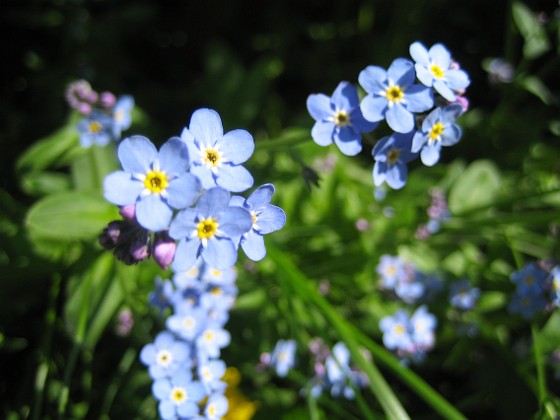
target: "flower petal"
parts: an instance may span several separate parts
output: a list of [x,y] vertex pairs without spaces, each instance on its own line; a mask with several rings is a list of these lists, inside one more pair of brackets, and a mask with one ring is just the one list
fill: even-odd
[[253,138],[250,133],[245,130],[237,129],[229,132],[224,135],[221,144],[221,150],[225,158],[230,162],[237,165],[246,161],[250,158],[253,153],[255,147]]
[[272,197],[275,191],[274,185],[269,183],[260,186],[252,192],[250,196],[246,200],[251,209],[257,209],[261,207],[269,204]]
[[307,107],[308,111],[313,118],[318,121],[322,120],[327,119],[333,114],[334,110],[331,104],[331,100],[327,95],[323,94],[310,94],[307,99]]
[[103,181],[104,193],[105,199],[111,203],[121,206],[127,205],[135,203],[141,192],[143,191],[144,187],[142,182],[131,178],[131,174],[123,171],[116,171],[106,176]]
[[232,241],[227,238],[219,238],[215,237],[208,241],[208,245],[202,252],[202,257],[207,264],[214,268],[221,270],[231,268],[235,263],[237,259],[237,251]]
[[410,60],[402,58],[399,58],[394,60],[388,69],[387,72],[389,79],[395,84],[401,87],[405,88],[410,85],[414,82],[415,76],[414,64]]
[[360,85],[364,88],[366,92],[370,93],[377,93],[386,89],[387,83],[387,74],[386,70],[380,67],[376,66],[369,66],[360,72],[358,80]]
[[172,269],[176,272],[183,272],[189,270],[195,263],[199,255],[201,246],[200,241],[195,239],[188,241],[184,239],[178,242],[176,250],[174,259],[172,263]]
[[254,261],[259,261],[263,259],[266,254],[266,250],[263,236],[251,230],[245,237],[241,244],[243,250],[248,258]]
[[416,84],[409,87],[406,91],[405,96],[407,103],[407,109],[412,112],[424,112],[428,110],[433,107],[434,103],[434,99],[433,94],[431,89],[425,86],[418,84]]
[[280,229],[285,225],[286,221],[286,215],[284,211],[280,208],[276,206],[269,204],[258,216],[257,220],[257,224],[259,228],[259,233],[263,234],[267,234],[276,231]]
[[388,107],[388,102],[386,98],[370,95],[365,96],[360,103],[360,108],[364,117],[367,121],[376,122],[383,120]]
[[427,166],[433,166],[439,160],[440,156],[441,145],[438,141],[432,144],[433,145],[427,144],[422,150],[421,155],[421,159],[423,163]]
[[429,55],[433,62],[437,65],[444,71],[448,70],[451,64],[451,55],[444,45],[438,43],[432,46],[429,50]]
[[413,60],[419,64],[426,67],[429,66],[430,62],[428,51],[422,43],[418,42],[415,42],[409,46],[409,52]]
[[195,137],[195,139],[206,146],[212,146],[223,137],[223,126],[219,114],[214,110],[203,108],[204,109],[199,109],[192,114],[189,126],[189,130]]
[[349,111],[355,108],[359,105],[359,100],[357,90],[355,86],[345,81],[341,81],[333,93],[332,98],[332,103],[339,109]]
[[252,219],[250,213],[244,208],[240,207],[230,206],[222,210],[219,214],[219,218],[218,222],[220,231],[224,232],[228,237],[239,236],[249,231],[252,225]]
[[190,165],[189,156],[187,145],[177,137],[175,137],[170,139],[161,146],[159,153],[159,159],[160,169],[166,172],[167,176],[176,176],[185,173]]
[[168,198],[167,201],[170,206],[177,209],[182,209],[190,206],[194,204],[200,193],[201,189],[201,183],[197,177],[189,173],[185,173],[185,174],[177,178],[171,180],[166,190],[168,194]]
[[150,170],[151,163],[159,156],[156,148],[149,139],[143,136],[133,136],[123,140],[119,145],[117,153],[124,171],[134,174],[144,174]]
[[190,236],[192,232],[196,229],[197,224],[196,219],[198,213],[197,209],[188,208],[178,213],[171,223],[169,229],[169,234],[172,238],[177,239],[182,239]]
[[231,192],[242,192],[252,187],[254,182],[252,175],[247,169],[239,165],[235,166],[226,164],[220,168],[218,176],[216,180],[217,185]]
[[333,143],[333,135],[335,127],[334,122],[330,121],[317,121],[314,125],[311,132],[312,137],[315,143],[321,146],[327,146]]
[[410,112],[398,103],[387,109],[386,118],[387,122],[390,128],[399,133],[407,133],[414,129],[414,118],[411,112]]
[[136,203],[136,217],[138,222],[142,227],[155,232],[167,229],[171,220],[173,214],[172,210],[167,203],[164,202],[159,194],[150,194],[143,197]]
[[338,130],[337,134],[336,131],[333,137],[336,144],[340,150],[344,155],[350,156],[354,156],[360,153],[362,149],[361,135],[357,133],[349,127],[342,127]]

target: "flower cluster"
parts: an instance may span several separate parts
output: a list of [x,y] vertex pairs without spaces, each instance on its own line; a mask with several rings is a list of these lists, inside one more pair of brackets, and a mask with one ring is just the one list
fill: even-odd
[[128,95],[123,95],[118,98],[112,93],[107,91],[99,93],[92,89],[91,85],[86,80],[79,80],[70,84],[66,91],[65,97],[70,107],[85,117],[78,122],[77,129],[79,133],[79,140],[81,145],[86,148],[96,144],[100,146],[104,146],[111,142],[120,140],[122,131],[127,130],[131,124],[131,112],[134,106],[134,99]]
[[162,311],[170,307],[171,313],[166,319],[165,324],[167,329],[159,333],[153,342],[143,347],[140,356],[141,361],[146,365],[153,382],[152,391],[159,403],[159,413],[162,419],[178,418],[195,418],[200,414],[209,419],[219,419],[227,412],[228,404],[227,399],[224,395],[226,384],[222,379],[226,371],[226,363],[220,359],[221,349],[230,343],[230,334],[224,328],[237,293],[235,269],[218,270],[209,266],[200,259],[189,271],[174,273],[173,282],[157,280],[155,292],[151,296],[150,302]]
[[451,285],[449,297],[450,304],[455,308],[461,311],[468,311],[473,309],[480,296],[480,289],[475,287],[471,287],[470,283],[467,278],[456,282]]
[[311,133],[314,141],[321,146],[326,146],[334,142],[343,154],[354,156],[362,151],[362,134],[375,130],[384,119],[393,133],[380,139],[374,146],[372,153],[374,159],[373,180],[375,185],[379,186],[386,182],[391,188],[400,189],[406,184],[408,170],[406,164],[419,156],[425,165],[432,166],[439,161],[442,146],[452,146],[460,140],[462,131],[456,120],[468,107],[468,101],[462,96],[470,83],[469,77],[451,57],[450,52],[441,44],[437,44],[428,49],[419,42],[414,42],[409,49],[413,61],[403,58],[396,58],[387,69],[376,66],[369,66],[360,73],[358,81],[367,94],[360,102],[357,88],[348,82],[341,82],[330,97],[324,94],[311,94],[306,101],[309,114],[316,120]]
[[559,306],[560,274],[560,267],[556,266],[551,269],[533,262],[527,264],[519,270],[512,273],[510,277],[515,286],[515,290],[508,307],[510,312],[519,314],[526,319],[532,319],[538,314],[550,310],[552,305]]
[[411,316],[404,310],[399,310],[393,315],[382,318],[379,325],[383,335],[383,342],[386,348],[394,352],[404,362],[412,361],[417,362],[422,361],[427,352],[433,348],[435,344],[435,329],[437,325],[437,320],[435,316],[429,312],[425,306],[420,306]]

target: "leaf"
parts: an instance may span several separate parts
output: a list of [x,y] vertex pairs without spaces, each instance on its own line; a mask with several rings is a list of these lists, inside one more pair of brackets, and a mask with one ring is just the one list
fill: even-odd
[[550,43],[542,24],[534,12],[521,2],[514,2],[512,8],[512,15],[521,35],[524,37],[524,45],[523,49],[524,57],[528,59],[533,59],[538,57],[547,52],[550,48]]
[[487,206],[493,202],[499,192],[501,180],[499,172],[495,164],[488,160],[479,160],[470,164],[462,175],[453,186],[450,191],[449,198],[449,207],[453,215],[457,215],[481,207]]
[[98,195],[85,192],[64,192],[46,197],[33,205],[27,215],[26,224],[30,232],[36,236],[50,239],[69,240],[81,240],[90,239],[98,235],[105,225],[110,221],[118,218],[117,209]]
[[41,196],[69,190],[71,185],[70,179],[67,174],[54,172],[32,172],[24,175],[21,178],[21,188],[28,194],[34,196]]

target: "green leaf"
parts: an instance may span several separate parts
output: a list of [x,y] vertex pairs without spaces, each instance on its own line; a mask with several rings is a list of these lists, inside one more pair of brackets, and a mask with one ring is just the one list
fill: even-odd
[[462,175],[453,186],[450,191],[449,198],[449,206],[451,211],[454,215],[458,215],[491,204],[496,197],[499,191],[501,182],[499,171],[494,163],[488,160],[479,160],[470,164]]
[[32,206],[27,215],[26,224],[30,232],[37,237],[62,240],[83,240],[95,238],[108,222],[118,218],[118,213],[116,207],[108,203],[100,196],[85,192],[65,192],[53,195],[40,200]]
[[522,79],[521,84],[524,89],[538,97],[544,104],[550,105],[554,100],[553,96],[548,88],[538,77],[534,76],[530,76]]
[[560,311],[556,310],[550,317],[547,322],[541,330],[537,335],[539,340],[541,349],[544,353],[548,353],[558,349],[560,346]]
[[533,59],[538,57],[547,52],[550,48],[550,42],[546,35],[545,29],[535,13],[524,4],[520,2],[514,2],[512,8],[512,15],[515,23],[524,39],[524,45],[523,49],[524,57],[528,59]]
[[21,188],[28,194],[34,196],[41,196],[69,190],[71,186],[70,180],[67,174],[54,172],[32,172],[24,175],[21,178]]

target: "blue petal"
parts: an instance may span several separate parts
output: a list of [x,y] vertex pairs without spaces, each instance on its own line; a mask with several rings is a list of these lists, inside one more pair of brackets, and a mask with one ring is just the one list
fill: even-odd
[[372,122],[377,122],[382,120],[385,118],[385,114],[388,107],[388,102],[386,98],[370,95],[365,96],[360,103],[360,108],[365,119]]
[[349,111],[354,108],[358,106],[359,102],[358,94],[356,87],[348,82],[344,81],[339,83],[332,96],[332,103],[339,109]]
[[157,399],[162,400],[167,399],[171,390],[171,386],[170,382],[166,379],[162,379],[154,382],[152,386],[152,392]]
[[159,154],[159,159],[160,169],[164,171],[169,176],[175,176],[180,175],[186,172],[190,163],[187,145],[177,137],[174,137],[165,142],[160,149]]
[[428,136],[420,131],[416,131],[413,138],[411,150],[412,152],[417,153],[422,149],[423,145],[427,142]]
[[219,170],[219,174],[216,180],[217,185],[231,192],[242,192],[252,187],[254,182],[253,177],[247,169],[240,165],[234,166],[225,163]]
[[148,344],[143,347],[140,354],[140,359],[142,363],[148,366],[152,364],[155,360],[157,355],[156,347],[152,344]]
[[138,222],[142,227],[155,232],[167,229],[171,220],[173,213],[171,208],[164,202],[159,194],[150,194],[143,197],[136,203],[136,217]]
[[378,186],[382,185],[385,180],[386,177],[387,165],[385,162],[376,161],[374,165],[373,172],[373,176],[374,186]]
[[402,164],[389,165],[386,175],[386,181],[389,186],[394,189],[401,189],[406,184],[407,174],[408,170],[406,165]]
[[446,128],[442,134],[441,138],[441,142],[442,146],[451,146],[455,144],[460,140],[462,133],[461,127],[455,124],[453,124]]
[[340,150],[344,155],[350,156],[354,156],[360,153],[362,149],[361,135],[357,133],[349,127],[341,127],[337,134],[336,131],[334,135],[334,140],[336,144]]
[[197,177],[189,173],[185,173],[185,174],[170,181],[166,190],[168,194],[168,198],[167,201],[170,206],[177,209],[182,209],[190,206],[194,204],[200,193],[201,189],[201,183]]
[[417,77],[424,86],[430,87],[432,86],[434,79],[433,75],[428,69],[428,68],[418,64],[415,65],[416,75]]
[[311,94],[307,99],[307,107],[308,111],[313,118],[318,121],[322,120],[327,119],[332,116],[334,110],[331,104],[331,100],[327,95],[323,94]]
[[390,128],[399,133],[407,133],[414,129],[414,118],[411,112],[406,109],[400,104],[395,104],[387,109],[386,118],[388,124]]
[[245,200],[243,197],[239,196],[231,196],[230,200],[229,205],[232,206],[244,207],[245,201]]
[[333,135],[335,127],[334,122],[330,121],[317,121],[314,125],[311,132],[312,137],[315,143],[321,146],[327,146],[333,143]]
[[[190,401],[186,401],[181,404],[177,406],[177,411],[178,415],[182,418],[189,418],[197,414],[198,412],[198,408],[196,404],[194,402]],[[190,399],[190,394],[189,397]]]
[[214,268],[221,270],[231,268],[235,263],[237,259],[237,251],[232,241],[227,238],[219,238],[215,237],[208,241],[208,245],[202,252],[202,257],[207,264]]
[[285,225],[286,221],[286,215],[284,211],[280,208],[276,206],[272,205],[268,205],[258,216],[257,220],[257,224],[259,228],[259,233],[263,234],[267,234],[276,231],[280,229]]
[[193,165],[190,170],[190,173],[196,176],[199,180],[201,184],[204,189],[209,189],[217,186],[216,181],[215,183],[215,178],[211,169],[205,165]]
[[176,272],[181,272],[189,270],[195,263],[199,255],[201,245],[199,240],[194,239],[189,241],[185,240],[181,240],[178,244],[176,250],[174,259],[172,263],[172,269]]
[[414,64],[409,60],[403,58],[399,58],[394,60],[387,71],[388,76],[391,81],[395,84],[401,87],[406,87],[410,85],[414,82],[415,77]]
[[196,220],[198,213],[197,209],[192,209],[188,208],[178,213],[171,223],[169,229],[169,234],[172,238],[177,239],[182,239],[190,236],[193,231],[195,230],[197,225]]
[[450,89],[445,81],[435,79],[433,85],[434,89],[445,99],[450,102],[455,101],[456,97],[454,92]]
[[229,205],[230,195],[228,191],[224,189],[219,187],[215,187],[208,190],[201,196],[196,206],[199,213],[204,217],[215,217],[218,212]]
[[424,112],[428,110],[433,107],[434,103],[433,93],[431,89],[425,86],[418,84],[410,86],[405,92],[405,96],[407,103],[407,109],[412,112]]
[[220,116],[216,111],[206,108],[195,111],[191,117],[189,127],[189,131],[192,132],[197,140],[206,146],[213,146],[215,142],[223,137],[223,128]]
[[270,203],[271,198],[275,191],[274,185],[269,183],[260,186],[256,189],[251,194],[247,199],[247,203],[251,209],[257,209]]
[[360,85],[364,88],[366,92],[376,94],[381,91],[385,91],[387,84],[387,72],[383,68],[376,66],[369,66],[360,72],[358,80]]
[[353,110],[350,115],[351,126],[355,131],[359,133],[370,132],[374,130],[378,126],[378,122],[374,122],[368,121],[363,117],[361,109],[358,107]]
[[409,46],[409,52],[414,61],[425,67],[429,66],[430,60],[428,52],[426,48],[421,42],[415,42]]
[[447,81],[450,88],[456,91],[460,91],[465,89],[469,86],[470,82],[469,76],[462,70],[449,70],[446,74]]
[[422,150],[421,155],[421,159],[423,163],[427,166],[433,166],[439,160],[440,156],[440,152],[441,146],[439,142],[436,142],[431,145],[427,144]]
[[135,203],[140,194],[144,188],[143,183],[140,181],[132,179],[130,173],[122,171],[116,171],[106,176],[103,181],[104,193],[105,199],[111,203],[121,206]]
[[159,412],[160,416],[163,420],[173,419],[176,418],[176,408],[174,403],[173,403],[169,400],[163,400],[165,401],[161,401],[158,407]]
[[266,254],[266,250],[263,236],[251,230],[246,236],[244,240],[241,244],[243,250],[248,258],[254,261],[259,261],[264,258]]
[[134,174],[144,174],[150,170],[151,163],[159,156],[156,148],[145,136],[132,136],[122,141],[118,148],[118,157],[123,167],[124,171]]
[[436,44],[429,49],[429,55],[432,59],[435,65],[437,65],[444,71],[448,70],[451,64],[451,56],[448,50],[441,44]]
[[175,341],[175,340],[172,334],[168,332],[164,331],[164,332],[159,333],[154,342],[154,343],[159,349],[163,348],[167,348],[172,345]]
[[238,129],[229,132],[225,134],[221,143],[221,150],[225,158],[232,163],[236,165],[247,161],[251,156],[254,150],[254,140],[250,133],[245,130]]
[[249,231],[252,225],[252,219],[250,214],[245,208],[240,207],[231,206],[224,209],[220,212],[218,222],[219,226],[219,230],[225,233],[229,237],[239,236]]

